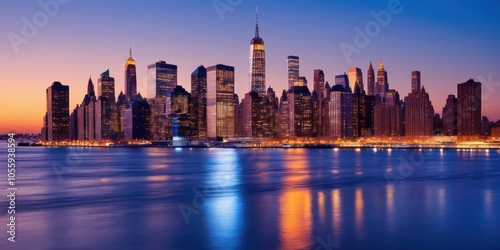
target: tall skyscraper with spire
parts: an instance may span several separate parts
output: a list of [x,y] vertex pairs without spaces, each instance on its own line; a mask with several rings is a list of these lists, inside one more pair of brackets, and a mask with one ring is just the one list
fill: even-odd
[[383,65],[383,61],[381,58],[380,63],[378,69],[377,78],[375,86],[375,95],[379,95],[383,100],[383,96],[384,98],[386,93],[389,89],[387,76],[387,72],[385,70],[384,63]]
[[128,101],[132,100],[137,93],[137,85],[136,68],[135,61],[132,57],[132,50],[131,47],[129,53],[129,57],[126,62],[125,67],[125,94],[127,98]]
[[367,74],[367,87],[368,95],[375,95],[375,75],[374,70],[372,66],[372,65],[371,61],[370,63]]
[[257,6],[255,33],[255,37],[251,40],[250,47],[250,69],[249,73],[250,75],[249,80],[250,78],[250,90],[258,93],[262,93],[262,94],[266,93],[266,84],[265,61],[265,56],[264,43],[263,39],[259,36],[258,15],[258,8]]

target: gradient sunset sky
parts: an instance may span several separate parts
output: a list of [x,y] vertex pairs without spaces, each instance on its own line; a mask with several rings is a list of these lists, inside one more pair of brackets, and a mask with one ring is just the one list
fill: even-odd
[[[471,78],[483,82],[483,114],[494,120],[500,119],[500,48],[500,1],[462,1],[400,0],[401,13],[392,15],[391,21],[357,54],[353,54],[349,62],[338,46],[343,42],[354,45],[355,26],[364,30],[367,23],[375,20],[370,11],[388,10],[389,0],[373,1],[273,1],[235,0],[129,1],[65,0],[45,25],[41,25],[32,37],[26,38],[27,44],[19,44],[17,53],[9,38],[13,33],[22,37],[23,19],[32,20],[43,16],[44,8],[36,1],[3,0],[0,4],[0,47],[2,51],[0,61],[2,91],[0,91],[0,133],[13,132],[40,132],[46,108],[45,90],[54,80],[70,86],[70,111],[81,102],[90,76],[96,86],[99,74],[109,68],[115,80],[116,95],[124,89],[124,67],[131,43],[138,74],[138,91],[146,97],[146,65],[162,60],[178,66],[178,84],[190,91],[190,74],[199,65],[227,64],[236,67],[236,91],[241,99],[248,90],[249,44],[254,35],[255,19],[255,5],[259,5],[259,19],[260,35],[264,40],[266,48],[266,60],[267,86],[272,86],[279,96],[287,84],[286,56],[293,55],[300,56],[300,74],[306,76],[311,91],[313,84],[313,69],[322,69],[331,85],[335,76],[347,71],[349,66],[362,68],[366,89],[366,71],[371,60],[375,70],[381,57],[388,73],[389,87],[397,90],[403,99],[410,90],[412,70],[420,70],[422,75],[422,84],[430,94],[435,111],[441,114],[447,94],[456,94],[458,84]],[[214,1],[229,8],[221,17],[214,6]]]

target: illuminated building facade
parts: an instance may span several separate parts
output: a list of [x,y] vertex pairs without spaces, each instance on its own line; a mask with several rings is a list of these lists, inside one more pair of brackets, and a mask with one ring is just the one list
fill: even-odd
[[177,65],[168,64],[164,61],[159,61],[155,63],[148,65],[147,74],[148,96],[150,98],[154,98],[154,114],[152,123],[154,126],[152,134],[153,134],[153,139],[157,140],[166,139],[167,131],[166,129],[167,121],[165,112],[166,108],[166,100],[168,93],[172,91],[177,85]]
[[380,60],[380,64],[379,65],[376,79],[375,90],[374,95],[379,96],[376,98],[382,102],[384,101],[384,98],[389,89],[387,73],[385,70],[384,63],[383,65],[383,60]]
[[207,118],[207,69],[203,66],[199,66],[191,75],[191,91],[193,106],[193,112],[194,126],[197,138],[206,138],[207,134],[207,128],[206,124]]
[[343,75],[339,75],[335,76],[335,85],[333,86],[337,86],[337,85],[341,86],[346,90],[350,89],[349,85],[349,80],[348,75],[344,73]]
[[132,100],[133,98],[137,93],[137,85],[136,66],[135,61],[132,57],[132,51],[130,48],[130,53],[129,57],[126,62],[125,67],[125,93],[127,100]]
[[289,56],[287,57],[288,73],[288,89],[292,89],[292,88],[298,80],[299,78],[299,57],[297,56]]
[[348,73],[347,73],[349,81],[349,86],[352,92],[353,90],[353,93],[356,86],[356,84],[358,84],[360,89],[360,92],[364,92],[364,88],[362,72],[361,69],[360,69],[356,67],[352,67],[348,69]]
[[[434,135],[434,109],[430,100],[429,95],[426,91],[424,87],[422,87],[421,90],[412,90],[404,100],[405,108],[405,136],[430,136]],[[412,80],[412,89],[414,85],[413,77]]]
[[374,115],[374,135],[378,137],[393,137],[402,136],[404,131],[403,128],[403,115],[402,104],[399,95],[397,91],[390,89],[386,94],[385,103],[376,102],[375,106]]
[[330,94],[330,98],[328,104],[328,122],[327,120],[328,127],[327,136],[331,137],[342,138],[347,138],[353,136],[353,114],[352,93],[341,85],[335,85],[331,90]]
[[266,94],[266,82],[265,59],[265,54],[264,43],[263,39],[259,35],[258,16],[257,14],[255,32],[255,37],[251,40],[250,47],[250,72],[249,70],[250,78],[249,76],[250,82],[250,90],[257,93],[262,94]]
[[411,89],[411,93],[416,93],[421,91],[421,75],[420,71],[413,71],[412,74],[412,80]]
[[[95,140],[115,139],[115,134],[118,129],[118,115],[116,111],[115,88],[115,82],[114,78],[109,75],[109,70],[107,70],[101,74],[98,80],[98,101],[96,101],[95,111],[95,122],[96,130],[94,136]],[[89,137],[92,138],[90,134]]]
[[234,67],[218,64],[207,68],[207,137],[212,138],[220,137],[225,138],[230,138],[235,136],[235,122],[234,75]]

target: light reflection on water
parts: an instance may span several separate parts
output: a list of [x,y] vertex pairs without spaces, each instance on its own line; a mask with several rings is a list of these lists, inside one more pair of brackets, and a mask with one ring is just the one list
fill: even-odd
[[[407,249],[436,248],[471,248],[494,249],[500,246],[497,234],[500,230],[500,188],[499,151],[416,150],[402,150],[342,149],[206,149],[178,150],[163,148],[140,148],[82,149],[81,162],[69,166],[59,177],[50,165],[54,162],[65,164],[65,158],[76,151],[66,148],[19,148],[18,157],[19,198],[18,211],[19,225],[17,249],[249,249],[313,249],[329,237],[342,248],[384,248]],[[410,159],[415,152],[422,163],[414,166],[413,174],[389,185],[384,176],[387,172],[398,174],[401,159]],[[187,225],[179,209],[181,203],[193,209]],[[194,189],[204,192],[205,196],[197,199]],[[8,221],[5,211],[0,217],[1,221]],[[6,242],[2,239],[0,246],[3,250]],[[1,200],[3,208],[6,200]]]

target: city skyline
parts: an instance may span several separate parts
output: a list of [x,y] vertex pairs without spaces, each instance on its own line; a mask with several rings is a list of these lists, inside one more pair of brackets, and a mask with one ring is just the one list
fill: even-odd
[[[398,18],[404,23],[406,15],[414,15],[412,8],[420,8],[426,4],[401,1],[404,11],[392,17],[391,23],[380,32],[360,54],[354,54],[350,62],[343,56],[338,44],[342,42],[352,43],[355,34],[353,27],[362,27],[373,18],[369,12],[387,9],[387,2],[369,3],[359,9],[359,15],[366,15],[366,21],[338,21],[334,16],[328,16],[318,22],[323,34],[316,34],[317,39],[332,37],[329,28],[334,27],[327,24],[330,19],[347,27],[330,42],[319,42],[307,37],[308,30],[317,20],[298,22],[293,18],[278,20],[287,10],[294,11],[305,4],[295,3],[278,9],[275,3],[245,2],[224,13],[222,20],[211,4],[197,20],[206,20],[217,27],[205,26],[200,32],[213,32],[231,40],[222,39],[216,43],[213,38],[207,37],[208,42],[199,39],[194,47],[181,36],[165,42],[170,46],[160,46],[153,37],[130,34],[130,38],[106,36],[113,44],[105,39],[101,47],[98,39],[93,42],[98,45],[86,45],[77,61],[74,49],[85,44],[84,32],[66,39],[82,39],[62,46],[56,41],[48,42],[68,29],[60,20],[74,21],[68,14],[83,3],[75,1],[59,7],[59,13],[38,31],[38,35],[27,44],[20,45],[18,54],[12,50],[8,38],[0,44],[7,51],[6,60],[0,63],[6,71],[1,82],[8,81],[14,84],[6,84],[7,93],[2,93],[2,101],[18,103],[14,108],[0,110],[6,122],[1,124],[0,133],[13,131],[38,133],[42,122],[40,118],[45,113],[44,96],[39,93],[54,81],[70,86],[70,111],[79,103],[87,90],[88,75],[97,80],[99,73],[109,68],[111,77],[115,78],[115,99],[122,90],[125,94],[123,64],[126,60],[131,44],[137,69],[137,91],[146,97],[147,91],[146,70],[149,65],[161,60],[178,66],[178,84],[189,90],[191,73],[199,65],[227,64],[235,67],[235,92],[241,100],[248,91],[248,39],[255,31],[255,4],[259,3],[259,33],[266,41],[266,88],[271,87],[278,93],[288,88],[286,59],[288,55],[300,56],[300,75],[306,77],[309,89],[312,90],[314,68],[325,71],[325,80],[333,86],[335,76],[342,74],[352,67],[360,67],[363,77],[363,83],[367,81],[367,72],[370,61],[377,68],[379,58],[384,58],[384,67],[387,72],[389,88],[398,91],[402,100],[411,90],[411,72],[417,70],[423,73],[421,83],[429,94],[436,112],[440,113],[449,94],[457,95],[456,85],[471,78],[483,83],[483,104],[482,114],[493,120],[500,119],[500,113],[495,108],[496,103],[492,95],[499,87],[495,80],[500,78],[498,72],[499,60],[492,62],[499,52],[492,49],[483,52],[482,47],[497,43],[500,39],[492,35],[485,39],[460,41],[452,46],[467,50],[461,50],[463,62],[456,60],[456,50],[443,51],[427,58],[425,54],[412,60],[404,58],[415,45],[421,50],[427,46],[407,43],[407,48],[389,48],[381,43],[404,31]],[[304,35],[304,39],[292,38],[290,26],[283,30],[275,28],[287,21]],[[484,8],[486,14],[494,12],[486,7],[498,9],[499,5],[493,2],[476,4],[473,8]],[[11,17],[6,26],[18,33],[23,22]],[[472,17],[467,30],[470,33],[478,32],[479,22]],[[19,72],[33,63],[38,63],[42,67],[32,69],[28,75]],[[192,23],[187,23],[173,29],[177,32],[188,29]],[[34,13],[43,9],[35,3],[27,9]],[[58,53],[50,56],[45,52],[50,44]],[[459,3],[457,12],[464,11],[470,3]],[[171,7],[182,9],[185,3],[167,3]],[[19,11],[20,6],[27,7],[27,2],[8,6]],[[446,48],[437,41],[429,50]],[[451,33],[446,40],[463,36]],[[313,19],[318,17],[307,11],[306,17]],[[351,6],[340,6],[348,12],[353,11]],[[29,102],[14,101],[23,93],[22,98]],[[151,3],[135,7],[152,8]],[[194,1],[187,1],[188,6],[195,8]],[[153,35],[153,30],[138,32]],[[21,92],[27,87],[33,92],[29,93]],[[329,2],[326,9],[331,10],[334,6]],[[209,49],[212,44],[218,44],[213,51]],[[175,46],[183,45],[182,40],[189,44],[179,48]],[[81,24],[86,32],[89,24]],[[317,8],[307,5],[306,11]],[[494,28],[491,24],[480,29]],[[119,33],[122,28],[110,33]],[[21,63],[26,63],[26,67],[20,67]],[[439,2],[435,7],[443,7]],[[497,20],[493,15],[487,17]],[[449,62],[443,67],[443,61]],[[29,12],[22,12],[29,17]],[[104,21],[104,26],[111,25]],[[84,10],[89,8],[86,4]]]

